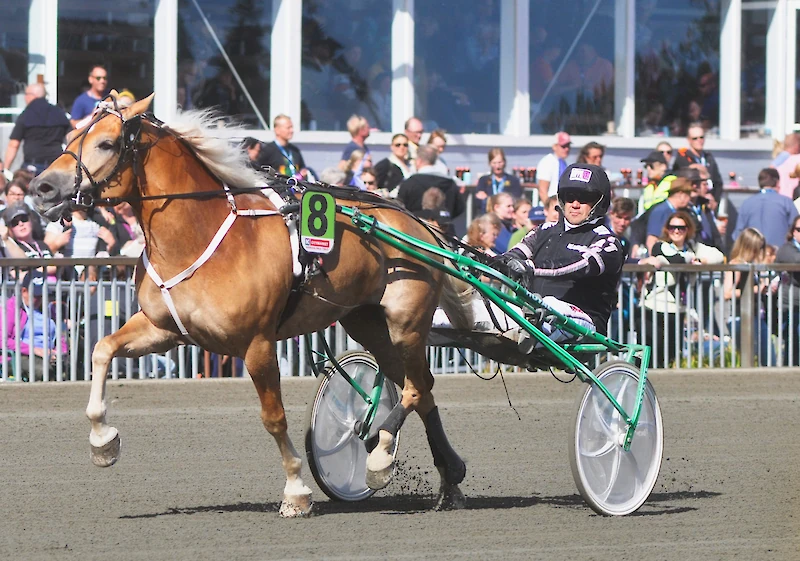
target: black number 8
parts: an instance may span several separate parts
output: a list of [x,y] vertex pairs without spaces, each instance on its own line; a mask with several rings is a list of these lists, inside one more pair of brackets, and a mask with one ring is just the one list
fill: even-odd
[[309,232],[314,236],[321,236],[326,233],[328,226],[328,220],[326,214],[328,207],[328,201],[324,195],[311,195],[309,203],[309,216],[307,221]]

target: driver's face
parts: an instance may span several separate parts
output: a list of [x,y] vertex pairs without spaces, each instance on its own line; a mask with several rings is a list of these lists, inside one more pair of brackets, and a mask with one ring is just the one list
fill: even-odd
[[573,225],[577,225],[587,220],[594,205],[595,204],[583,203],[578,200],[574,200],[570,202],[562,201],[565,219]]

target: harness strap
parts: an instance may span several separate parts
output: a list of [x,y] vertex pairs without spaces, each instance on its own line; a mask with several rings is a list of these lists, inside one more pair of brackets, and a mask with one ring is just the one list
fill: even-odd
[[231,211],[221,225],[204,252],[199,256],[195,262],[177,275],[166,281],[162,280],[154,268],[147,255],[147,251],[142,253],[142,259],[147,273],[159,288],[166,305],[181,334],[191,343],[199,346],[191,337],[179,317],[169,290],[192,275],[210,258],[219,246],[238,216],[261,216],[280,215],[280,211],[275,211],[259,209],[247,209],[241,210],[237,208],[227,185],[223,184],[231,207]]

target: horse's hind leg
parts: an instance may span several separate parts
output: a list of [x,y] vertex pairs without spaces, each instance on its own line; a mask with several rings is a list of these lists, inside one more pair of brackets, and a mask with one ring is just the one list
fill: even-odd
[[401,400],[378,431],[378,443],[369,455],[367,465],[367,482],[372,489],[384,488],[390,482],[394,467],[394,458],[391,453],[395,438],[406,417],[412,410],[416,410],[425,425],[435,464],[440,473],[442,481],[442,507],[456,507],[463,503],[463,496],[457,486],[465,478],[466,470],[464,462],[449,444],[431,391],[434,381],[429,369],[425,350],[426,340],[420,333],[427,333],[427,329],[412,322],[399,320],[397,310],[390,325],[382,310],[365,308],[350,314],[342,322],[350,335],[374,354],[385,375],[403,387]]
[[261,401],[261,415],[264,426],[275,439],[281,454],[282,462],[287,478],[279,514],[284,517],[309,516],[313,505],[311,489],[304,484],[301,475],[302,461],[288,435],[286,418],[281,396],[279,367],[277,361],[275,341],[260,339],[251,343],[246,353],[245,362]]
[[110,362],[115,356],[136,357],[149,353],[165,351],[175,346],[179,342],[177,334],[155,327],[142,312],[138,312],[118,331],[100,340],[95,347],[92,356],[92,381],[90,397],[86,413],[93,426],[90,433],[91,459],[94,464],[101,467],[111,466],[118,460],[120,452],[120,439],[117,429],[106,424],[107,405],[105,401],[107,373]]

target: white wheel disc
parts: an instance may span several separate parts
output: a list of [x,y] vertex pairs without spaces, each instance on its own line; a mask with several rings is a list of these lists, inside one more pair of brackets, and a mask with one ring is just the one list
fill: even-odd
[[[359,501],[367,498],[376,492],[366,485],[366,469],[367,451],[364,443],[354,431],[355,422],[362,420],[367,409],[367,403],[336,370],[332,369],[327,375],[320,376],[320,385],[314,400],[310,405],[307,418],[306,451],[310,469],[321,490],[331,499],[346,501]],[[338,360],[341,366],[365,392],[371,393],[378,367],[373,357],[369,353],[355,352],[341,356]],[[396,388],[390,380],[384,378],[383,387],[377,413],[371,428],[371,436],[386,418],[398,400]],[[395,440],[393,454],[397,451],[399,436]]]
[[[628,427],[623,418],[597,386],[590,383],[578,402],[577,418],[570,434],[570,462],[575,482],[581,495],[593,510],[604,515],[626,515],[640,508],[652,491],[660,470],[663,448],[663,429],[660,409],[657,398],[649,380],[647,379],[641,412],[630,450],[626,452],[622,447]],[[621,360],[600,365],[595,374],[626,412],[631,416],[635,405],[640,371],[634,366]]]

